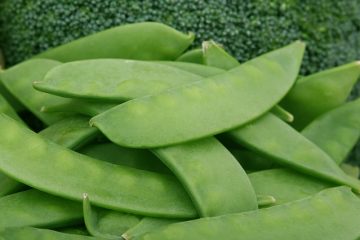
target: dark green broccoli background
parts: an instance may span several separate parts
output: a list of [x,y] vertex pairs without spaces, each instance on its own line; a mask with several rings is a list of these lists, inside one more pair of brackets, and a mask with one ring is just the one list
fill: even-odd
[[[360,0],[202,0],[0,0],[0,47],[4,53],[8,66],[15,64],[49,48],[65,43],[77,38],[120,24],[144,21],[157,21],[165,23],[184,32],[191,31],[196,33],[197,38],[193,46],[199,46],[203,40],[213,39],[220,43],[240,61],[243,62],[260,54],[287,44],[297,39],[301,39],[307,42],[307,48],[301,73],[308,74],[360,58]],[[360,163],[360,146],[353,153],[352,159]],[[353,93],[353,97],[360,95],[360,84]]]

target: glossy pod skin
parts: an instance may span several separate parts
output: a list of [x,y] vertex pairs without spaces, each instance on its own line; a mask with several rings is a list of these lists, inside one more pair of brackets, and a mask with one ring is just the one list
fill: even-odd
[[45,58],[57,60],[63,62],[67,62],[86,59],[103,58],[118,58],[144,60],[173,60],[180,56],[182,52],[188,48],[193,41],[195,35],[191,34],[186,35],[172,28],[160,23],[150,22],[144,22],[142,23],[128,24],[102,31],[49,50],[36,56],[36,58]]
[[[213,135],[245,124],[272,108],[286,93],[294,82],[300,66],[305,44],[296,42],[285,47],[263,55],[239,66],[223,74],[220,74],[208,79],[165,91],[159,94],[131,100],[107,111],[91,119],[91,124],[100,129],[110,140],[119,145],[138,148],[146,148],[159,147],[193,140]],[[267,96],[261,98],[257,96]],[[244,106],[254,106],[251,108]]]
[[1,214],[0,223],[0,229],[4,228],[13,227],[31,226],[38,227],[59,227],[68,226],[76,223],[80,223],[83,217],[81,203],[60,198],[34,189],[27,190],[0,198],[0,210]]
[[140,221],[141,217],[139,216],[126,214],[118,212],[112,211],[108,211],[104,215],[104,210],[98,211],[91,206],[90,200],[88,195],[85,192],[83,195],[83,209],[84,221],[87,229],[89,233],[93,236],[105,239],[112,239],[116,240],[121,238],[121,234],[127,230],[137,225]]
[[257,209],[257,199],[253,188],[245,172],[237,161],[225,147],[216,138],[207,138],[199,140],[181,144],[165,147],[152,149],[152,152],[158,156],[172,171],[183,185],[188,192],[196,207],[200,217],[216,216],[231,213],[246,211]]
[[217,217],[207,218],[179,223],[169,225],[144,235],[135,239],[148,240],[181,240],[185,239],[189,240],[198,239],[216,240],[220,239],[235,240],[241,239],[252,240],[266,239],[267,240],[290,239],[305,240],[313,239],[322,240],[355,240],[360,234],[358,223],[360,220],[360,199],[355,195],[347,187],[339,187],[322,191],[314,196],[290,203],[250,212],[235,214],[231,214]]
[[360,61],[343,65],[320,72],[298,79],[294,86],[285,98],[279,104],[289,111],[294,115],[294,121],[292,124],[296,129],[301,130],[308,124],[318,116],[344,103],[360,75]]
[[62,65],[49,71],[42,81],[33,82],[34,87],[39,90],[65,97],[70,97],[90,99],[98,99],[102,101],[107,101],[120,102],[135,98],[158,93],[166,89],[201,80],[203,79],[199,76],[180,69],[158,63],[141,61],[116,59],[99,59],[95,60],[89,60],[67,63]]
[[[81,200],[84,192],[91,194],[94,205],[102,207],[141,215],[150,216],[176,218],[191,218],[197,215],[195,210],[185,191],[173,177],[116,165],[93,159],[60,146],[37,135],[4,115],[0,115],[0,123],[3,127],[0,143],[0,170],[19,181],[43,191],[52,194],[75,200]],[[22,151],[17,151],[20,143]],[[47,156],[52,156],[51,162]],[[114,192],[113,189],[121,189]]]
[[32,240],[102,240],[104,239],[92,237],[80,235],[63,233],[51,230],[41,229],[29,227],[22,227],[20,228],[8,228],[1,230],[0,228],[0,239],[3,240],[25,240],[23,239]]
[[36,59],[27,61],[10,68],[0,74],[0,78],[5,86],[21,103],[44,123],[47,125],[50,125],[66,117],[66,114],[61,113],[51,114],[44,113],[40,111],[41,108],[44,103],[51,104],[58,104],[62,103],[65,99],[59,97],[40,92],[32,88],[32,82],[35,81],[41,80],[49,70],[61,64],[61,63],[56,61],[44,59]]
[[322,149],[338,164],[342,163],[356,143],[360,136],[360,99],[352,101],[325,113],[317,118],[304,128],[301,133],[303,135]]
[[175,60],[178,62],[184,62],[200,64],[204,64],[203,56],[203,52],[202,49],[193,49],[184,53]]
[[235,141],[246,146],[254,151],[266,156],[275,162],[289,167],[310,175],[314,176],[342,185],[347,185],[353,188],[355,191],[360,192],[360,181],[352,178],[346,175],[329,156],[313,143],[307,139],[291,127],[270,113],[269,113],[244,127],[233,130],[227,133]]

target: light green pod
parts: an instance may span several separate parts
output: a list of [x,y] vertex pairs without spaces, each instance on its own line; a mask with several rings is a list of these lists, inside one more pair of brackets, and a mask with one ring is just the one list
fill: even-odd
[[334,184],[309,176],[304,175],[288,169],[270,169],[251,173],[248,175],[253,187],[258,195],[273,196],[276,200],[274,204],[279,205],[297,200],[308,197],[321,191],[327,188],[330,188],[335,186]]
[[32,82],[41,80],[49,70],[61,64],[61,63],[56,61],[44,59],[36,59],[27,61],[10,68],[0,74],[1,79],[6,88],[27,108],[36,116],[47,125],[50,125],[64,118],[66,115],[61,113],[49,114],[41,112],[40,110],[44,103],[51,104],[58,104],[62,103],[65,99],[59,97],[40,92],[32,88]]
[[94,101],[89,101],[81,99],[65,99],[67,100],[59,104],[55,103],[56,104],[49,104],[45,103],[43,107],[42,105],[41,111],[47,113],[60,113],[58,112],[67,113],[76,113],[92,117],[97,115],[109,109],[118,105],[117,103],[102,102]]
[[199,49],[193,49],[188,51],[184,53],[175,60],[178,62],[186,62],[200,64],[204,64],[203,55],[202,49],[198,48]]
[[148,240],[196,240],[200,239],[215,240],[221,239],[234,240],[242,239],[251,240],[257,240],[262,239],[271,240],[288,239],[307,240],[311,239],[322,240],[353,240],[360,236],[360,230],[357,225],[360,220],[360,199],[355,195],[347,187],[339,187],[322,191],[314,196],[286,204],[244,213],[226,215],[217,217],[207,218],[172,224],[144,235],[135,239]]
[[126,214],[118,212],[102,210],[102,212],[97,211],[92,208],[89,197],[85,192],[83,195],[83,209],[84,221],[87,229],[89,233],[93,236],[105,239],[121,239],[121,234],[136,225],[140,222],[141,217],[134,215]]
[[14,119],[22,123],[24,123],[22,119],[18,116],[16,112],[3,96],[0,93],[0,112],[4,113]]
[[160,23],[152,22],[144,22],[140,23],[128,24],[108,29],[79,39],[46,51],[36,56],[36,58],[45,58],[57,60],[63,62],[67,62],[79,60],[101,58],[117,58],[143,60],[175,60],[185,50],[190,46],[194,39],[194,34],[184,34],[170,27]]
[[295,119],[292,125],[298,130],[302,129],[313,120],[320,115],[344,103],[350,93],[360,74],[360,61],[354,62],[313,74],[299,79],[285,98],[281,101],[280,105],[282,106],[293,114]]
[[360,175],[360,171],[359,166],[355,166],[350,164],[344,163],[343,162],[340,166],[343,171],[350,176],[354,177],[354,178],[358,179]]
[[152,149],[152,152],[158,156],[172,171],[183,185],[188,192],[201,217],[215,216],[257,209],[257,199],[253,188],[245,172],[237,161],[231,154],[219,141],[214,138],[206,138],[201,140],[160,148]]
[[226,72],[224,70],[216,67],[209,66],[193,63],[184,62],[164,61],[157,61],[157,63],[166,65],[178,68],[192,73],[203,77],[209,77],[219,74]]
[[38,90],[65,97],[70,97],[90,99],[98,99],[102,101],[109,101],[120,102],[135,98],[158,93],[170,88],[201,80],[200,76],[191,73],[174,67],[152,62],[116,59],[98,59],[96,60],[87,60],[68,63],[62,65],[49,71],[42,81],[34,82],[33,86]]
[[213,41],[212,40],[210,41],[206,41],[202,43],[202,47],[204,63],[205,65],[210,66],[216,67],[221,69],[228,70],[232,69],[238,66],[239,64],[238,60],[233,57],[229,54],[219,45]]
[[317,118],[304,128],[301,133],[303,135],[322,149],[338,164],[342,163],[357,142],[360,136],[360,98],[351,102],[345,104],[325,113]]
[[0,223],[0,229],[4,228],[13,227],[31,226],[36,227],[55,227],[66,226],[77,223],[80,223],[83,217],[81,203],[64,199],[33,189],[31,189],[0,198],[0,210],[1,214]]
[[243,127],[228,132],[229,135],[236,141],[261,154],[266,156],[273,161],[297,170],[304,173],[311,175],[342,185],[347,185],[353,188],[355,191],[360,192],[360,181],[356,180],[345,174],[329,156],[317,146],[281,120],[270,113],[268,113],[255,121]]
[[110,140],[119,145],[138,148],[148,148],[164,146],[188,141],[217,134],[245,124],[272,108],[289,90],[296,78],[300,66],[305,45],[299,41],[285,47],[263,55],[239,66],[223,74],[220,74],[208,79],[165,91],[159,94],[131,100],[107,111],[91,119],[91,123],[102,131]]
[[[197,215],[193,205],[182,187],[174,177],[108,163],[93,159],[60,146],[44,138],[21,126],[15,121],[1,113],[0,122],[2,129],[2,136],[0,140],[0,170],[14,179],[48,193],[75,200],[82,200],[82,193],[91,194],[94,205],[115,210],[147,216],[178,218],[191,218]],[[17,150],[21,147],[21,151]]]
[[63,233],[51,230],[34,228],[30,227],[22,227],[20,228],[8,228],[1,230],[0,228],[0,239],[9,240],[25,240],[23,239],[30,240],[101,240],[101,238],[98,238],[80,235]]
[[97,144],[91,144],[79,149],[79,152],[93,158],[112,163],[149,171],[151,171],[168,174],[172,174],[166,166],[153,154],[149,150],[141,149],[126,148],[112,143],[101,143]]
[[140,236],[164,226],[175,223],[179,222],[182,220],[174,219],[156,218],[144,217],[138,224],[124,232],[121,236],[124,240],[131,240],[136,238]]

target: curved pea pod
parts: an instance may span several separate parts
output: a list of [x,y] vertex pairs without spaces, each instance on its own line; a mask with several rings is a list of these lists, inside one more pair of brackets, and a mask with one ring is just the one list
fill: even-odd
[[343,162],[356,143],[360,136],[360,98],[351,102],[345,104],[325,113],[317,118],[304,128],[301,133],[303,135],[322,149],[338,164]]
[[0,93],[0,112],[4,113],[14,119],[22,123],[24,123],[22,119],[18,116],[16,112],[3,96]]
[[10,68],[0,74],[0,78],[7,89],[27,108],[43,122],[47,125],[51,125],[67,116],[61,113],[49,114],[40,112],[41,107],[44,103],[53,104],[57,104],[61,103],[65,100],[59,97],[40,92],[33,89],[32,84],[33,81],[37,81],[42,79],[48,71],[55,67],[60,65],[61,63],[56,61],[45,59],[36,59],[27,61]]
[[157,61],[157,63],[166,65],[178,68],[198,75],[204,77],[210,77],[215,75],[220,74],[225,72],[225,70],[215,67],[209,66],[193,63],[184,62],[164,61]]
[[215,67],[226,70],[229,70],[238,66],[239,64],[238,60],[233,57],[229,54],[218,44],[211,40],[212,41],[206,41],[202,43],[202,47],[204,63],[206,65]]
[[180,69],[152,62],[116,59],[97,59],[95,60],[87,60],[74,62],[63,64],[55,68],[48,72],[42,81],[33,82],[33,86],[38,90],[65,97],[69,97],[104,100],[118,102],[124,101],[135,98],[158,93],[169,88],[201,80],[203,79],[199,76]]
[[[98,131],[88,125],[88,119],[84,117],[78,116],[67,118],[58,122],[43,130],[39,134],[48,139],[58,144],[68,148],[73,148],[75,149],[92,140],[98,135]],[[0,172],[0,196],[4,196],[18,191],[27,188],[24,184]]]
[[40,240],[38,239],[45,240],[101,240],[101,238],[98,238],[80,235],[63,233],[51,230],[34,228],[30,227],[21,227],[17,228],[8,228],[1,230],[0,228],[0,239],[9,240],[25,240],[23,239],[32,240]]
[[184,34],[170,27],[160,23],[152,22],[144,22],[140,23],[128,24],[108,29],[79,39],[49,50],[36,56],[36,58],[45,58],[57,60],[63,62],[67,62],[79,60],[101,58],[118,58],[144,60],[171,60],[175,59],[186,49],[190,46],[194,39],[194,34]]
[[139,149],[127,148],[116,145],[112,143],[103,143],[101,144],[91,144],[79,149],[79,152],[86,155],[96,159],[109,162],[115,164],[122,165],[139,169],[144,170],[168,174],[172,174],[166,166],[153,154],[149,151],[144,149]]
[[[133,215],[126,214],[118,212],[110,211],[104,214],[104,209],[101,217],[99,212],[92,208],[89,197],[85,192],[83,195],[83,209],[84,221],[87,229],[89,233],[93,236],[98,237],[104,239],[121,239],[121,234],[130,228],[136,225],[140,222],[140,217]],[[101,220],[102,222],[98,221]]]
[[354,62],[313,74],[299,79],[285,98],[281,101],[280,105],[291,112],[294,116],[294,121],[292,125],[299,130],[303,129],[308,124],[318,116],[344,103],[348,97],[360,74],[360,61]]
[[66,226],[81,222],[83,217],[81,203],[64,199],[33,189],[31,189],[0,198],[0,210],[1,214],[0,223],[0,228],[29,226],[44,227],[55,227]]
[[59,112],[66,113],[76,113],[92,117],[97,115],[109,109],[118,105],[117,103],[102,102],[94,101],[89,101],[82,99],[67,99],[67,100],[61,103],[57,104],[58,103],[52,104],[46,104],[42,106],[41,111],[45,113],[55,113]]
[[353,188],[355,191],[360,192],[360,181],[352,178],[344,173],[330,157],[317,146],[299,133],[290,126],[279,119],[270,113],[268,113],[255,121],[243,127],[228,132],[229,135],[236,141],[245,145],[254,151],[266,156],[275,162],[292,168],[307,174],[311,175],[342,185],[347,185]]
[[251,240],[265,239],[268,240],[289,239],[306,240],[310,239],[325,240],[352,240],[357,238],[360,234],[358,223],[360,220],[360,199],[355,195],[347,187],[339,187],[325,190],[311,197],[281,205],[249,212],[201,219],[179,223],[172,224],[144,235],[135,239],[152,240],[158,239],[167,240],[181,240],[185,239],[190,240],[201,239],[216,240],[225,238],[228,240],[238,240],[240,235],[242,239]]
[[129,229],[124,233],[123,233],[121,237],[126,240],[128,240],[135,239],[140,236],[164,226],[175,223],[179,222],[182,220],[174,219],[154,218],[148,217],[144,217],[138,224],[133,227]]
[[81,154],[72,151],[56,144],[44,138],[21,126],[15,121],[0,113],[0,123],[2,127],[2,136],[0,140],[0,170],[11,177],[28,185],[48,193],[74,200],[82,200],[82,193],[91,194],[94,205],[115,210],[149,216],[176,218],[191,218],[197,215],[193,205],[182,186],[173,177],[108,163],[103,161],[96,160]]
[[200,64],[204,64],[203,55],[202,49],[193,49],[184,53],[175,60],[178,62],[186,62]]
[[166,147],[151,149],[172,171],[183,185],[188,192],[201,217],[215,216],[257,209],[257,199],[253,188],[245,172],[237,161],[225,147],[213,137],[200,140]]
[[261,56],[239,66],[223,74],[220,74],[208,79],[165,91],[159,94],[132,100],[113,108],[91,119],[91,124],[98,128],[112,141],[119,145],[140,148],[146,148],[159,147],[193,140],[217,134],[245,124],[269,110],[284,96],[294,82],[300,66],[305,44],[296,42],[285,47]]
[[325,181],[309,176],[304,175],[294,171],[287,169],[281,169],[272,169],[255,172],[249,174],[248,176],[256,192],[260,196],[273,196],[276,200],[273,204],[279,205],[297,200],[308,197],[321,191],[328,188],[334,187],[335,185]]

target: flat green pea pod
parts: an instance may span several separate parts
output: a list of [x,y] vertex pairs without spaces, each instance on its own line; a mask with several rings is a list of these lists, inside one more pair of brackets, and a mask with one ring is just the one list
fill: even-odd
[[272,169],[255,172],[251,173],[248,175],[253,187],[258,195],[272,196],[277,200],[272,204],[279,205],[297,200],[308,197],[321,191],[328,188],[334,187],[335,185],[326,181],[321,180],[313,177],[304,175],[289,169],[284,169],[278,168],[276,169]]
[[0,93],[0,112],[4,113],[16,120],[18,120],[20,122],[24,123],[22,119],[18,116],[16,112],[3,96]]
[[277,166],[273,161],[256,153],[252,151],[234,148],[230,148],[229,150],[232,154],[239,162],[244,169],[248,172],[252,172],[257,171],[269,169],[273,168]]
[[182,220],[174,219],[154,218],[148,217],[144,217],[138,224],[124,232],[121,236],[124,240],[130,240],[135,239],[140,236],[164,226],[179,222],[183,221]]
[[101,212],[99,212],[92,208],[89,197],[85,192],[83,195],[83,209],[84,221],[87,229],[89,233],[93,236],[105,239],[121,239],[121,234],[139,223],[141,218],[137,216],[133,215],[126,214],[118,212],[110,211],[107,212],[108,216],[104,217],[104,213],[100,217]]
[[358,179],[360,175],[360,170],[358,166],[356,166],[346,163],[342,163],[340,166],[343,171],[350,176],[354,177],[354,178]]
[[166,65],[178,68],[198,75],[202,77],[209,77],[219,74],[226,72],[224,70],[216,67],[209,66],[193,63],[184,62],[164,61],[157,61],[157,63]]
[[342,163],[357,142],[360,136],[360,98],[351,102],[349,102],[327,112],[317,118],[304,128],[301,133],[303,135],[322,149],[338,164]]
[[348,97],[353,86],[355,85],[360,74],[360,61],[354,62],[313,74],[299,79],[285,98],[281,101],[280,105],[291,112],[294,116],[294,121],[292,125],[298,130],[302,129],[318,116],[344,103]]
[[184,34],[170,27],[160,23],[152,22],[144,22],[140,23],[128,24],[108,29],[79,39],[49,50],[36,56],[36,58],[45,58],[57,60],[63,62],[67,62],[79,60],[101,58],[117,58],[143,60],[173,60],[180,56],[182,52],[190,46],[194,39],[194,34]]
[[83,216],[81,205],[79,202],[72,201],[57,197],[34,189],[30,189],[22,192],[16,193],[0,198],[0,210],[1,214],[0,223],[0,228],[29,226],[44,227],[55,227],[66,226],[77,223],[81,223]]
[[66,117],[63,113],[58,113],[52,114],[44,113],[40,111],[41,108],[44,103],[53,104],[60,104],[65,100],[62,98],[37,91],[32,87],[32,82],[41,80],[49,70],[61,64],[61,63],[56,61],[44,59],[36,59],[27,61],[10,68],[0,74],[1,81],[9,91],[37,117],[48,126]]
[[65,99],[67,100],[63,102],[58,104],[57,103],[53,104],[47,104],[46,102],[44,106],[42,106],[41,111],[47,113],[76,113],[81,114],[87,116],[95,116],[109,109],[118,105],[117,103],[103,102],[94,101],[90,101],[82,99]]
[[65,97],[106,100],[109,101],[120,102],[135,98],[158,93],[170,88],[201,80],[200,76],[191,73],[180,69],[158,63],[132,60],[114,59],[96,59],[94,60],[87,60],[74,62],[63,64],[58,67],[51,70],[45,75],[44,79],[33,83],[33,86],[38,90]]
[[[198,216],[195,209],[185,191],[176,179],[171,176],[134,169],[97,160],[75,152],[58,145],[42,137],[23,127],[5,115],[0,113],[0,123],[2,127],[2,136],[0,140],[0,170],[12,178],[45,192],[73,200],[82,200],[82,193],[87,193],[92,196],[93,204],[105,208],[147,216],[175,218],[190,218]],[[17,150],[21,147],[21,151]]]
[[234,58],[226,52],[225,51],[222,47],[213,41],[204,41],[202,45],[204,64],[210,66],[217,67],[221,69],[228,70],[232,69],[238,66],[239,64],[238,60]]
[[331,158],[317,146],[299,133],[290,126],[279,119],[270,113],[243,127],[227,132],[235,141],[246,146],[254,151],[266,156],[275,162],[297,170],[306,174],[312,175],[337,184],[351,186],[355,191],[360,192],[360,181],[356,180],[345,174]]
[[90,236],[90,235],[87,230],[85,226],[81,225],[79,226],[75,226],[60,228],[54,230],[64,233],[74,234],[79,235]]
[[[94,139],[98,135],[98,131],[88,125],[88,120],[86,117],[76,116],[72,116],[74,117],[67,118],[56,123],[45,129],[38,134],[58,144],[68,148],[75,149]],[[26,188],[26,185],[0,172],[0,197],[5,196],[9,194],[14,193]]]
[[219,74],[213,77],[177,88],[167,90],[162,93],[132,100],[111,109],[91,119],[91,124],[100,129],[110,140],[119,145],[138,148],[148,148],[159,147],[193,140],[217,134],[245,124],[261,115],[273,107],[289,90],[296,78],[300,66],[305,45],[299,41],[282,48],[268,53],[243,64],[223,74]]
[[357,225],[360,220],[360,199],[346,187],[339,187],[325,190],[313,196],[286,204],[244,213],[232,214],[217,217],[205,218],[179,223],[172,224],[144,235],[135,239],[148,240],[181,240],[185,239],[189,240],[198,239],[216,240],[220,239],[235,240],[241,239],[252,240],[266,239],[267,240],[289,239],[306,240],[312,239],[323,240],[353,240],[360,236],[360,230]]
[[30,240],[83,240],[101,240],[101,238],[98,238],[87,236],[72,234],[63,233],[51,230],[34,228],[30,227],[20,227],[18,228],[8,228],[1,230],[0,231],[0,239],[9,240],[25,240],[23,239]]
[[201,140],[160,148],[152,149],[152,152],[162,160],[177,177],[188,192],[200,216],[203,217],[215,216],[238,212],[254,210],[258,207],[256,195],[254,190],[245,172],[237,161],[225,147],[216,138],[206,138]]
[[91,144],[84,147],[78,150],[81,153],[96,159],[109,162],[114,164],[118,164],[143,170],[151,171],[160,173],[171,174],[169,170],[156,156],[149,151],[144,149],[139,149],[127,148],[116,145],[112,143],[100,143],[98,144]]
[[193,49],[188,51],[184,53],[175,60],[178,62],[186,62],[200,64],[204,64],[203,55],[202,49],[198,48],[197,49]]

